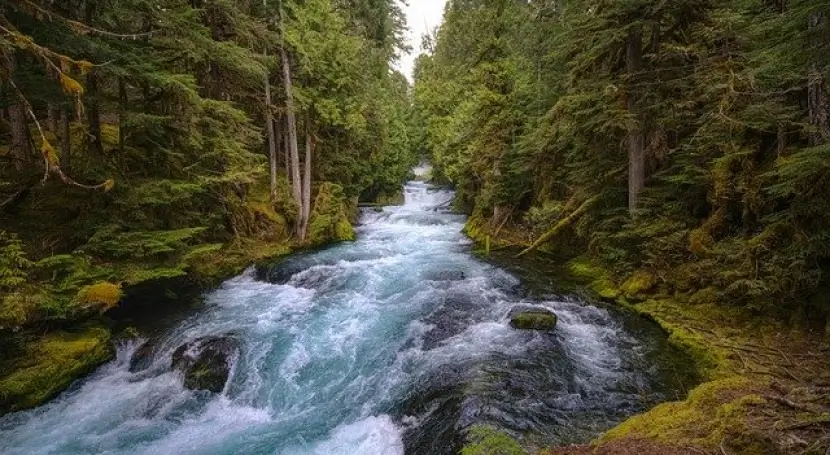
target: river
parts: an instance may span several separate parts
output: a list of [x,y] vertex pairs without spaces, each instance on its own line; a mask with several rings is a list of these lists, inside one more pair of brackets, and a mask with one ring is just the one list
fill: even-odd
[[[159,335],[149,369],[130,373],[129,358],[143,340],[120,342],[116,358],[45,406],[0,417],[0,450],[9,454],[271,454],[456,454],[463,441],[464,430],[475,424],[489,424],[520,438],[528,447],[585,442],[626,417],[663,401],[682,397],[689,383],[688,360],[670,347],[657,327],[632,315],[527,283],[520,270],[478,259],[461,231],[465,218],[437,208],[452,197],[451,192],[414,181],[406,186],[406,204],[363,212],[356,241],[293,256],[272,266],[252,269],[206,294],[204,307]],[[171,354],[179,345],[202,336],[232,333],[244,342],[227,386],[221,394],[184,389],[180,375],[170,370]],[[517,304],[541,305],[559,314],[559,325],[550,333],[514,330],[508,325],[507,314]]]

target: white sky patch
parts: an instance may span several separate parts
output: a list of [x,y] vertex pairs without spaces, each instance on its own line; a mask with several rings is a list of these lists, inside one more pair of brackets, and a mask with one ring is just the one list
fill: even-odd
[[414,61],[421,52],[421,38],[423,34],[430,32],[433,28],[438,27],[441,23],[446,0],[405,0],[409,5],[403,7],[406,16],[409,29],[407,36],[407,42],[412,48],[412,53],[409,55],[403,55],[397,65],[399,70],[412,82],[412,71],[414,67]]

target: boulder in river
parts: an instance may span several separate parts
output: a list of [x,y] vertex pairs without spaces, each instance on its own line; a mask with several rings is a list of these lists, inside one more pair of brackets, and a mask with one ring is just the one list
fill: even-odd
[[231,335],[221,335],[200,338],[182,345],[175,350],[172,357],[172,368],[182,372],[184,376],[184,386],[193,390],[208,390],[215,393],[220,393],[224,388],[229,376],[231,367],[239,355],[240,348],[238,339]]
[[428,273],[425,277],[426,280],[437,281],[460,281],[465,280],[466,276],[464,272],[459,270],[442,270]]
[[512,328],[523,330],[530,330],[549,331],[554,329],[558,320],[557,316],[551,311],[544,308],[536,307],[517,307],[510,311],[510,324]]
[[135,350],[130,358],[129,367],[129,371],[135,373],[146,369],[151,365],[153,356],[155,351],[155,344],[149,340],[144,342]]

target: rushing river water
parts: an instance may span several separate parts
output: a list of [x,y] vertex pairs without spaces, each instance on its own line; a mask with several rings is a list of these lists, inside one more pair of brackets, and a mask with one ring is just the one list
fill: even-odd
[[[406,205],[363,213],[357,241],[292,257],[273,266],[247,272],[206,295],[206,306],[158,337],[150,368],[131,374],[128,361],[141,340],[120,344],[117,358],[44,407],[0,417],[0,452],[18,454],[134,453],[149,454],[310,454],[333,455],[449,454],[458,452],[465,429],[475,424],[495,425],[533,447],[587,441],[624,418],[660,401],[681,397],[689,379],[684,358],[669,347],[659,329],[635,317],[528,286],[521,276],[475,258],[461,230],[465,218],[437,209],[453,194],[418,182],[406,185]],[[180,375],[170,370],[171,354],[176,347],[200,336],[234,333],[243,343],[241,356],[233,366],[230,381],[221,395],[184,389]],[[540,305],[556,312],[561,320],[552,333],[518,331],[510,328],[506,316],[516,304]]]

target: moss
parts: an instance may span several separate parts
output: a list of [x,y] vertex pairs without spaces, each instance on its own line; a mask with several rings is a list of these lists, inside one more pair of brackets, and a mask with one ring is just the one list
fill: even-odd
[[567,266],[567,270],[576,278],[587,283],[588,287],[600,297],[605,300],[614,300],[620,297],[621,293],[610,274],[604,269],[595,265],[584,257],[578,257],[568,262]]
[[510,229],[512,226],[504,225],[497,236],[492,235],[492,228],[489,221],[483,217],[474,215],[468,218],[463,230],[466,235],[478,245],[483,245],[488,242],[492,249],[498,249],[514,247],[526,247],[528,243],[517,230]]
[[120,285],[107,282],[100,282],[83,287],[76,295],[74,302],[84,308],[93,308],[102,313],[117,306],[123,295],[123,293]]
[[492,427],[485,425],[476,425],[470,428],[468,435],[468,444],[463,447],[461,451],[461,455],[526,455],[527,453],[516,440]]
[[90,327],[77,332],[56,332],[45,335],[27,346],[24,353],[14,364],[9,373],[0,378],[0,412],[10,412],[38,406],[63,391],[76,379],[88,373],[111,358],[113,354],[113,348],[110,341],[110,333],[107,329],[99,327]]
[[199,257],[199,261],[194,261],[190,266],[188,275],[191,280],[208,286],[218,284],[221,280],[239,273],[251,264],[286,255],[292,252],[291,245],[287,240],[276,242],[253,239],[238,239],[233,242]]
[[552,330],[557,325],[557,316],[554,314],[549,312],[533,311],[528,311],[517,314],[510,319],[510,324],[513,328],[527,330]]
[[377,205],[382,206],[399,206],[405,204],[405,196],[402,188],[399,188],[397,191],[389,193],[382,193],[377,196],[374,201]]
[[353,228],[349,220],[349,204],[340,185],[328,182],[323,182],[318,190],[310,217],[307,239],[307,243],[311,246],[322,245],[327,243],[354,240],[355,236]]
[[646,439],[682,446],[690,446],[712,449],[725,445],[743,453],[769,453],[754,451],[757,446],[766,446],[761,437],[751,432],[746,424],[747,407],[765,403],[763,399],[755,392],[765,385],[742,375],[704,383],[693,390],[686,401],[664,403],[643,414],[631,418],[608,432],[594,443],[600,446],[614,440],[625,438]]
[[[692,328],[699,326],[715,327],[711,320],[729,321],[736,319],[728,311],[715,305],[693,306],[681,303],[679,299],[651,299],[636,305],[629,305],[633,310],[654,321],[669,334],[669,342],[681,349],[691,356],[695,363],[696,368],[701,378],[708,379],[719,379],[731,376],[735,374],[730,352],[727,348],[715,344],[699,330]],[[724,333],[716,336],[726,338],[730,334]]]
[[653,290],[658,283],[658,277],[652,272],[645,270],[636,270],[620,287],[620,289],[625,296],[630,299],[636,298],[649,291]]
[[697,291],[689,298],[689,303],[693,305],[713,304],[717,303],[720,297],[718,291],[713,287],[707,287]]

